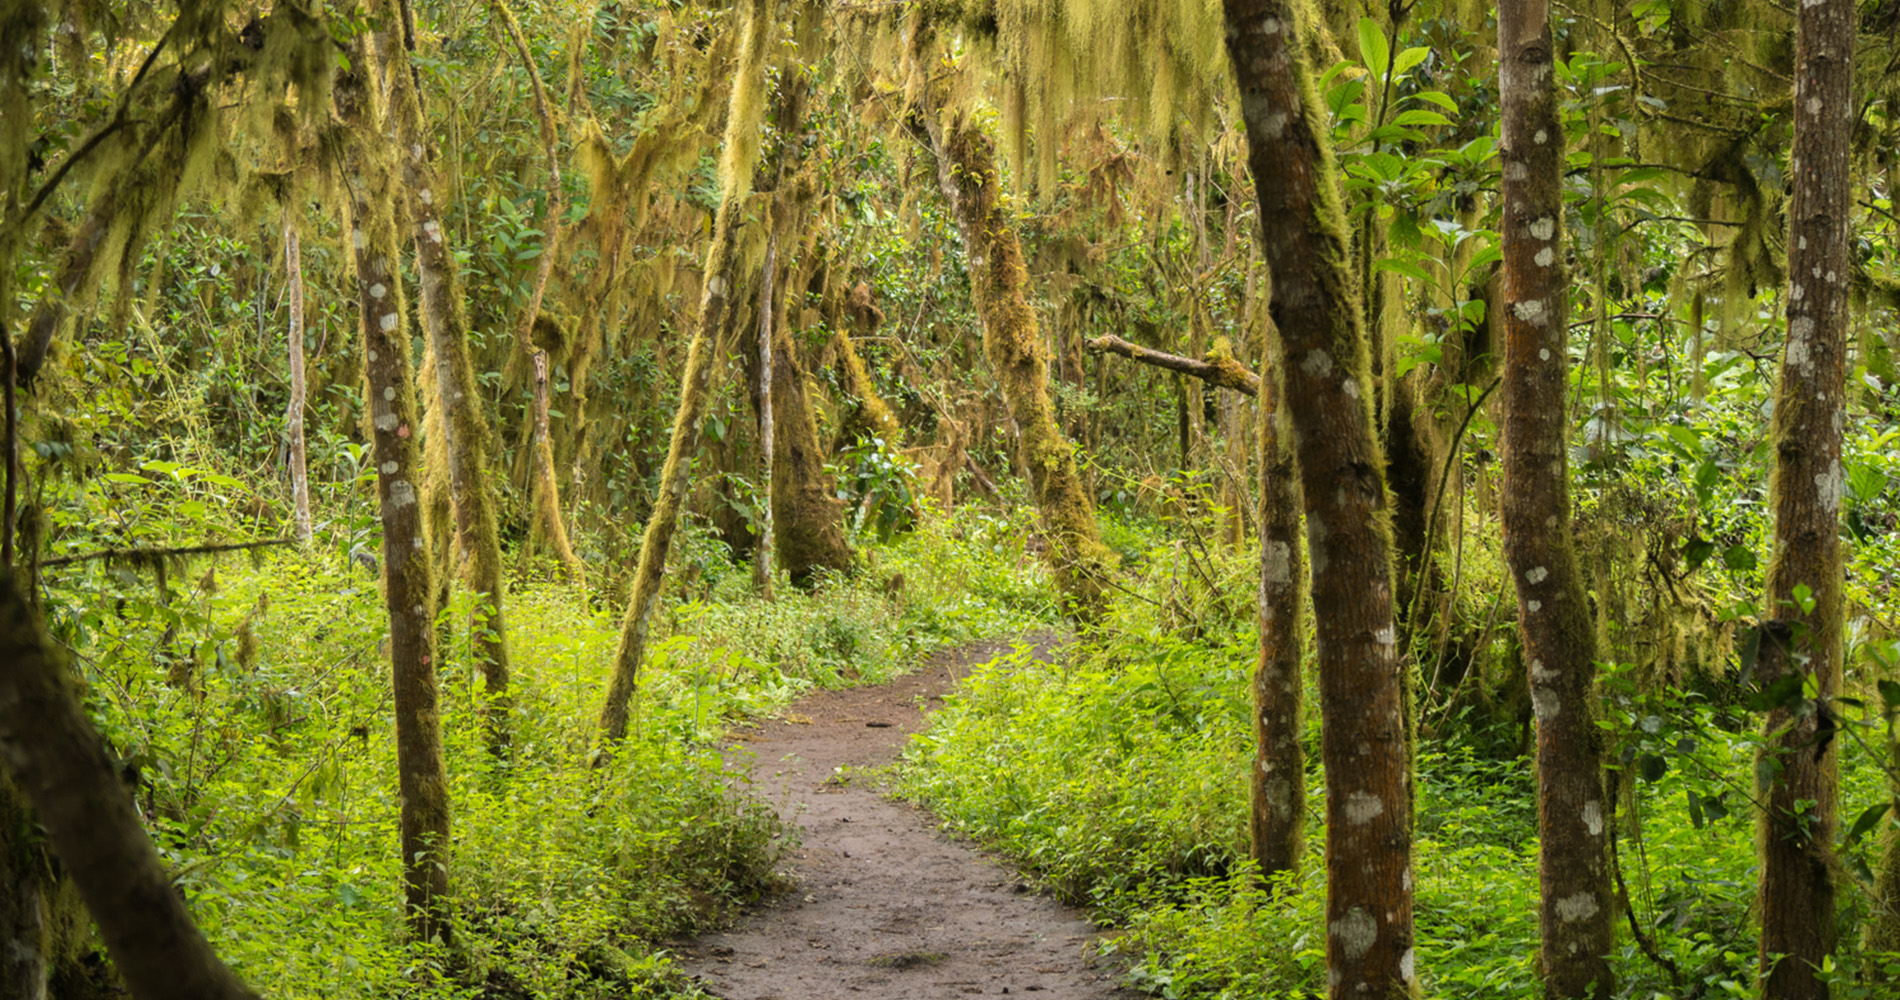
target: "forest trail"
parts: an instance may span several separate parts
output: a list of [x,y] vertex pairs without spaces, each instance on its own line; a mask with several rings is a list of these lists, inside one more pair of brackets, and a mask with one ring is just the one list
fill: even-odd
[[866,995],[914,1000],[1007,994],[1061,1000],[1106,1000],[1137,995],[1117,986],[1115,971],[1091,953],[1098,932],[1075,910],[1031,890],[1006,866],[941,832],[926,810],[881,796],[870,770],[893,762],[907,738],[926,724],[927,713],[968,669],[1012,648],[1011,643],[991,641],[940,650],[915,672],[880,686],[817,693],[733,740],[725,755],[732,769],[752,765],[758,792],[801,828],[802,842],[787,866],[796,883],[789,891],[762,904],[727,931],[705,935],[676,948],[681,964],[709,993],[727,1000],[812,1000]]

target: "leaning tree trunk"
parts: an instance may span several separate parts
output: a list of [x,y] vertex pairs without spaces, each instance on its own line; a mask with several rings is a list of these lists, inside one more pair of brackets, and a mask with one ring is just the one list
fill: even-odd
[[1761,968],[1767,1000],[1827,998],[1830,986],[1817,974],[1835,950],[1837,925],[1833,848],[1837,822],[1838,772],[1831,701],[1841,688],[1844,613],[1839,521],[1850,278],[1856,265],[1850,253],[1850,140],[1856,116],[1851,90],[1857,7],[1849,0],[1805,0],[1798,8],[1790,208],[1788,325],[1772,432],[1777,454],[1771,489],[1776,518],[1774,551],[1767,573],[1758,676],[1767,691],[1788,691],[1763,723],[1767,746],[1756,768],[1761,815]]
[[[985,350],[1019,434],[1021,453],[1048,546],[1045,552],[1072,613],[1085,623],[1099,618],[1105,609],[1110,560],[1095,520],[1093,505],[1078,474],[1072,447],[1058,426],[1048,387],[1048,353],[1028,297],[1028,274],[1011,211],[1002,196],[992,139],[964,112],[943,113],[945,101],[938,84],[926,83],[919,117],[936,160],[940,188],[959,225],[968,260],[972,294],[982,321]],[[930,72],[921,54],[924,25],[919,17],[911,47],[917,73]]]
[[287,461],[293,500],[295,533],[301,542],[310,542],[313,530],[309,501],[304,423],[306,404],[306,381],[304,347],[304,304],[299,232],[295,220],[290,220],[284,226],[287,275],[287,300],[289,315],[288,340],[290,396],[286,412]]
[[[0,573],[0,748],[12,778],[30,801],[40,827],[91,912],[118,972],[136,1000],[237,1000],[255,997],[217,957],[173,885],[100,738],[85,715],[20,588],[9,573]],[[25,942],[9,941],[9,953]]]
[[[1502,248],[1505,418],[1502,441],[1504,547],[1519,599],[1521,628],[1535,718],[1539,824],[1541,965],[1548,997],[1608,997],[1612,992],[1613,901],[1608,860],[1602,741],[1595,698],[1595,631],[1571,537],[1566,428],[1568,282],[1562,248],[1564,134],[1558,113],[1547,0],[1503,0],[1498,10],[1498,41],[1503,124]],[[1427,577],[1421,560],[1418,586]]]
[[776,17],[776,0],[752,0],[742,28],[743,34],[728,111],[720,173],[722,191],[705,264],[703,289],[695,330],[682,376],[682,390],[656,503],[645,528],[632,593],[623,623],[615,664],[599,723],[604,742],[616,743],[626,735],[629,703],[638,677],[651,616],[659,594],[666,560],[690,480],[690,466],[697,448],[719,354],[717,341],[727,306],[726,295],[733,276],[734,238],[756,166],[766,52]]
[[[546,90],[517,19],[504,0],[491,0],[491,4],[530,80],[549,172],[547,201],[542,222],[543,243],[529,300],[518,327],[518,340],[531,359],[534,375],[532,473],[532,504],[544,538],[570,579],[585,589],[585,569],[572,546],[561,505],[550,430],[549,353],[533,341],[533,333],[555,261],[564,204],[555,125]],[[575,396],[584,396],[584,388],[575,387]]]
[[1260,654],[1253,680],[1255,763],[1251,773],[1250,852],[1264,878],[1297,871],[1303,849],[1306,795],[1303,737],[1303,644],[1300,617],[1304,562],[1298,537],[1301,494],[1291,438],[1277,374],[1272,373],[1260,383],[1259,450],[1262,489],[1258,510],[1262,546],[1259,589]]
[[[350,193],[347,225],[353,250],[365,363],[366,410],[370,416],[383,538],[384,595],[390,621],[389,650],[394,691],[397,761],[401,804],[400,843],[409,925],[420,940],[447,933],[450,808],[440,731],[436,677],[433,584],[417,483],[423,471],[417,446],[418,417],[405,298],[400,279],[397,230],[388,195],[399,190],[393,150],[384,135],[373,83],[359,75],[338,80],[336,100],[349,133],[346,158]],[[363,33],[352,53],[356,75],[374,65]]]
[[[488,482],[489,429],[480,412],[480,396],[467,343],[469,329],[457,264],[447,240],[436,193],[443,190],[427,156],[434,143],[423,121],[420,99],[411,60],[415,43],[405,0],[399,12],[405,23],[405,45],[392,47],[387,65],[394,122],[404,183],[410,195],[411,238],[418,272],[423,326],[429,341],[456,541],[463,581],[476,597],[470,628],[471,648],[483,674],[491,745],[505,746],[509,738],[510,667],[503,610],[503,566],[495,506]],[[396,7],[388,0],[378,0],[385,11]]]
[[1316,631],[1322,719],[1322,757],[1327,778],[1328,962],[1332,998],[1411,998],[1416,994],[1412,894],[1411,825],[1413,798],[1404,688],[1394,629],[1390,517],[1372,411],[1366,338],[1354,294],[1343,212],[1321,101],[1299,46],[1295,10],[1284,0],[1226,0],[1227,46],[1241,100],[1258,206],[1261,247],[1273,280],[1270,314],[1277,330],[1283,383],[1302,481],[1314,604],[1320,609]]

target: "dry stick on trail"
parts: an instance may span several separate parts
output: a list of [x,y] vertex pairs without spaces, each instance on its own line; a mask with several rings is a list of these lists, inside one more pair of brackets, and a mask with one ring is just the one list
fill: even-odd
[[561,507],[550,430],[549,352],[534,342],[533,335],[555,260],[560,236],[560,219],[564,208],[554,112],[521,27],[504,0],[491,0],[491,6],[507,33],[531,85],[549,172],[547,201],[542,222],[543,241],[530,296],[518,326],[517,338],[523,350],[530,355],[534,370],[532,488],[535,515],[551,548],[570,579],[585,590],[585,568],[572,546]]
[[1791,202],[1789,208],[1787,332],[1773,421],[1776,464],[1770,487],[1775,514],[1774,552],[1768,567],[1757,678],[1764,691],[1788,693],[1763,721],[1766,746],[1757,762],[1758,798],[1767,801],[1761,822],[1761,968],[1765,1000],[1826,1000],[1831,988],[1819,973],[1836,949],[1835,841],[1839,790],[1832,701],[1842,686],[1844,607],[1840,512],[1850,276],[1856,272],[1848,240],[1852,218],[1850,141],[1855,122],[1852,92],[1857,9],[1852,0],[1804,0],[1797,13]]
[[287,458],[293,498],[295,533],[300,542],[309,543],[313,532],[309,500],[304,422],[306,383],[304,348],[304,303],[299,231],[294,218],[285,220],[284,231],[289,319],[287,337],[289,364],[289,400],[286,411]]
[[1300,21],[1286,0],[1226,0],[1227,47],[1239,94],[1259,209],[1261,249],[1273,280],[1270,314],[1277,329],[1282,381],[1302,480],[1314,604],[1326,610],[1315,623],[1322,718],[1321,748],[1327,783],[1327,953],[1331,996],[1338,1000],[1391,1000],[1416,996],[1411,857],[1412,783],[1403,684],[1394,623],[1390,513],[1385,502],[1384,461],[1374,432],[1367,342],[1354,291],[1343,210],[1322,103],[1300,49]]
[[[415,43],[406,0],[392,12],[404,20],[405,44],[391,46],[386,70],[403,179],[410,196],[411,240],[417,267],[424,332],[428,338],[447,470],[430,469],[430,476],[447,475],[455,526],[455,547],[464,583],[477,597],[470,627],[471,647],[483,673],[490,743],[498,749],[509,741],[510,669],[503,604],[503,566],[494,500],[489,487],[489,429],[480,412],[480,396],[468,347],[469,328],[458,269],[441,217],[437,193],[444,191],[427,157],[432,143],[423,118],[412,60]],[[377,0],[381,9],[392,10],[391,0]]]
[[[366,408],[371,420],[384,553],[384,597],[390,620],[389,653],[393,684],[400,802],[400,842],[409,926],[419,940],[448,934],[450,807],[441,740],[435,667],[434,593],[418,487],[423,470],[415,436],[419,425],[405,299],[399,272],[399,240],[389,194],[401,190],[374,83],[363,76],[374,64],[365,30],[351,49],[352,72],[338,78],[334,97],[346,130],[347,225],[355,268],[365,364]],[[388,0],[381,0],[384,23],[394,23]]]
[[1571,536],[1566,421],[1568,278],[1563,261],[1563,130],[1558,111],[1547,0],[1502,0],[1497,21],[1502,112],[1502,265],[1504,354],[1501,512],[1506,560],[1516,587],[1536,730],[1541,957],[1546,994],[1552,998],[1609,997],[1615,981],[1607,957],[1612,948],[1615,903],[1609,866],[1602,741],[1595,696],[1595,630]]
[[36,818],[94,918],[117,970],[137,1000],[243,1000],[255,997],[217,957],[174,888],[99,737],[79,705],[35,617],[10,573],[0,573],[0,749],[15,780],[31,802]]
[[717,341],[727,307],[726,296],[734,259],[734,233],[752,183],[758,152],[758,126],[762,114],[765,55],[776,19],[776,0],[751,0],[742,27],[743,34],[728,110],[719,175],[722,189],[704,269],[705,279],[695,330],[682,375],[682,389],[656,502],[645,528],[630,601],[624,618],[612,676],[599,722],[603,742],[614,745],[624,737],[628,722],[628,706],[637,681],[652,613],[656,605],[672,538],[676,532],[719,356]]

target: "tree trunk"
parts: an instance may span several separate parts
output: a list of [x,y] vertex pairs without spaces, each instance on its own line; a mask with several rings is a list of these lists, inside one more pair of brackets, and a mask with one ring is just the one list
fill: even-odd
[[[532,473],[532,504],[543,536],[571,581],[585,589],[585,568],[572,546],[562,510],[550,431],[549,352],[535,344],[532,336],[555,260],[563,205],[556,128],[545,88],[517,19],[503,0],[491,0],[491,5],[507,33],[531,85],[549,172],[549,191],[542,222],[543,242],[530,297],[518,327],[518,340],[531,359],[534,375]],[[576,396],[585,394],[577,387]]]
[[[963,112],[943,113],[945,105],[939,84],[925,84],[925,103],[918,116],[936,160],[940,188],[957,221],[967,254],[973,297],[982,321],[985,349],[1020,437],[1020,450],[1047,543],[1045,553],[1072,614],[1085,623],[1099,618],[1105,609],[1110,556],[1100,537],[1091,499],[1082,487],[1071,445],[1058,427],[1048,388],[1048,358],[1027,293],[1027,270],[1010,210],[1002,196],[992,140]],[[929,73],[921,43],[927,30],[920,17],[913,27],[912,54],[918,72]]]
[[875,304],[869,283],[860,282],[849,293],[846,322],[838,325],[835,334],[839,358],[837,368],[842,388],[855,408],[853,415],[845,424],[846,433],[860,425],[862,430],[883,440],[894,449],[902,444],[903,430],[893,411],[879,393],[875,382],[856,348],[855,337],[873,334],[885,317]]
[[1322,756],[1327,777],[1328,955],[1330,994],[1336,999],[1416,996],[1412,898],[1411,823],[1413,796],[1402,677],[1394,627],[1390,514],[1386,507],[1382,457],[1374,430],[1366,337],[1354,295],[1344,218],[1321,102],[1299,46],[1295,11],[1283,0],[1226,0],[1227,44],[1241,100],[1258,206],[1261,248],[1273,280],[1270,314],[1277,329],[1283,381],[1302,481],[1314,604],[1321,609],[1316,631],[1322,718]]
[[773,402],[774,350],[773,298],[774,274],[777,263],[777,235],[769,210],[766,222],[768,229],[767,243],[761,270],[757,331],[758,381],[755,404],[757,409],[762,489],[767,501],[763,506],[758,541],[754,554],[754,587],[763,599],[770,600],[772,596],[773,528],[778,482],[774,469],[775,437]]
[[1303,745],[1303,644],[1300,618],[1304,563],[1298,536],[1301,496],[1286,409],[1280,403],[1278,379],[1270,378],[1262,384],[1259,426],[1261,493],[1259,508],[1261,551],[1259,607],[1260,658],[1253,680],[1254,727],[1256,762],[1251,775],[1250,850],[1263,878],[1297,871],[1304,844],[1305,778]]
[[[483,674],[491,745],[500,749],[509,740],[510,670],[503,605],[503,564],[494,502],[489,486],[489,429],[479,410],[480,397],[468,349],[468,324],[458,270],[435,196],[442,188],[427,155],[434,143],[424,123],[412,62],[414,34],[405,0],[400,11],[405,27],[404,46],[393,47],[387,69],[398,148],[409,155],[401,155],[403,181],[410,195],[411,238],[418,272],[423,326],[429,342],[455,530],[455,544],[462,579],[476,598],[470,625],[470,646]],[[430,469],[431,478],[444,470]]]
[[[406,305],[397,264],[399,242],[391,204],[379,199],[399,190],[394,149],[385,137],[373,83],[358,75],[338,79],[336,98],[349,135],[347,154],[350,198],[347,222],[355,267],[365,363],[366,411],[370,416],[383,538],[384,595],[390,621],[389,652],[392,671],[401,810],[400,836],[409,924],[420,940],[447,933],[450,809],[437,706],[433,584],[417,483],[423,471],[417,446],[418,418]],[[364,33],[352,53],[355,74],[364,74],[373,64]],[[395,22],[390,2],[379,5],[386,24]]]
[[695,330],[683,371],[681,396],[655,506],[646,524],[630,601],[625,615],[614,670],[599,723],[603,740],[611,745],[624,737],[628,721],[628,704],[636,684],[652,612],[658,598],[665,564],[682,506],[719,355],[718,336],[727,306],[726,297],[733,270],[734,238],[756,166],[760,109],[764,87],[765,55],[776,19],[776,0],[751,0],[743,26],[743,37],[728,108],[720,173],[722,190],[704,270],[705,277]]
[[284,228],[287,275],[289,375],[289,399],[286,416],[287,456],[293,501],[295,533],[301,542],[309,543],[313,532],[309,500],[304,423],[306,381],[304,351],[304,305],[299,232],[295,221],[287,221]]
[[170,880],[98,735],[83,712],[21,591],[9,574],[0,574],[0,751],[53,848],[93,916],[119,974],[137,1000],[229,1000],[255,997],[215,955]]
[[[1518,592],[1521,626],[1535,718],[1538,785],[1541,961],[1547,996],[1608,998],[1614,982],[1607,958],[1612,948],[1614,907],[1609,873],[1601,733],[1597,725],[1594,633],[1581,570],[1570,537],[1565,405],[1568,282],[1562,248],[1564,138],[1556,101],[1547,0],[1502,0],[1498,28],[1503,128],[1502,247],[1505,417],[1501,450],[1505,555]],[[1421,556],[1416,586],[1425,586],[1428,552]]]
[[[1831,701],[1841,688],[1844,618],[1842,557],[1839,533],[1850,276],[1856,265],[1850,253],[1850,139],[1855,120],[1852,80],[1857,7],[1848,0],[1804,0],[1797,13],[1792,189],[1790,205],[1788,327],[1774,416],[1776,465],[1770,488],[1775,510],[1775,546],[1767,573],[1758,677],[1767,692],[1788,691],[1763,723],[1768,746],[1757,765],[1758,799],[1767,803],[1761,822],[1761,960],[1764,997],[1773,1000],[1827,998],[1830,987],[1816,974],[1836,948],[1836,891],[1832,855],[1837,826],[1838,772]],[[1812,700],[1802,689],[1814,685]]]

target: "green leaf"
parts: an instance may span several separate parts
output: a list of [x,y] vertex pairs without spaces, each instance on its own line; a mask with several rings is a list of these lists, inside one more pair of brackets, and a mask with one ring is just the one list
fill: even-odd
[[1660,780],[1668,772],[1668,763],[1665,757],[1655,754],[1644,754],[1639,760],[1639,773],[1643,780],[1653,783]]
[[1747,701],[1751,710],[1761,712],[1790,707],[1799,702],[1803,695],[1803,676],[1798,673],[1789,673],[1778,678],[1765,688],[1750,695]]
[[1848,832],[1845,839],[1848,846],[1852,846],[1863,837],[1875,829],[1891,807],[1891,803],[1880,803],[1866,809],[1857,819]]
[[1407,100],[1417,100],[1426,102],[1437,106],[1448,112],[1456,113],[1459,109],[1456,101],[1444,93],[1437,91],[1422,91],[1408,96]]
[[1418,126],[1422,125],[1443,126],[1449,126],[1453,124],[1446,116],[1436,111],[1417,109],[1412,109],[1401,112],[1393,118],[1392,124],[1396,126]]
[[1393,73],[1395,77],[1405,74],[1425,61],[1430,55],[1430,49],[1426,47],[1411,47],[1401,51],[1393,64]]
[[207,472],[203,477],[205,481],[214,485],[235,489],[249,490],[248,484],[231,476],[211,472]]
[[1796,584],[1792,589],[1791,595],[1803,614],[1812,614],[1816,603],[1812,590],[1807,584]]
[[1416,263],[1408,259],[1396,257],[1377,259],[1373,264],[1373,271],[1378,272],[1386,272],[1397,273],[1414,279],[1421,282],[1429,283],[1431,279],[1430,275]]
[[1383,82],[1391,67],[1389,47],[1385,36],[1375,21],[1369,17],[1362,17],[1357,24],[1361,58],[1363,63],[1372,77]]
[[1696,537],[1692,537],[1684,543],[1683,556],[1688,571],[1692,572],[1701,566],[1715,552],[1716,543]]
[[153,484],[153,480],[135,474],[125,473],[108,473],[103,478],[110,482],[126,484],[149,485]]
[[1900,683],[1887,679],[1882,679],[1877,682],[1877,688],[1887,711],[1891,712],[1900,708]]
[[1751,547],[1744,544],[1738,544],[1729,547],[1723,551],[1722,558],[1725,567],[1732,571],[1739,572],[1746,572],[1754,570],[1757,565],[1757,558]]

